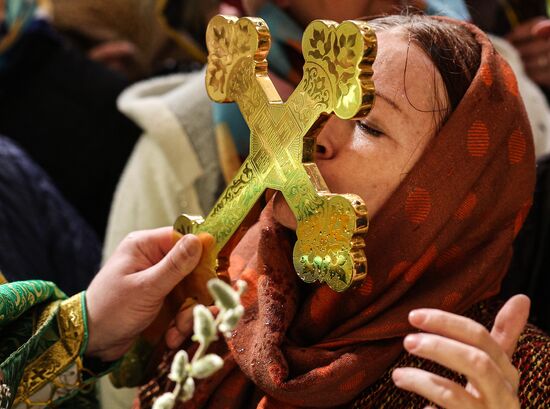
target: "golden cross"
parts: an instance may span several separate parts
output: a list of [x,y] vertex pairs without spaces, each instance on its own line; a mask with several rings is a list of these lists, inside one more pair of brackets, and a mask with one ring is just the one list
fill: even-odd
[[[341,24],[323,20],[314,21],[306,29],[301,43],[305,60],[303,79],[286,102],[282,101],[268,76],[266,58],[270,45],[270,34],[265,22],[258,18],[237,18],[218,15],[211,20],[207,29],[206,40],[209,52],[206,79],[207,94],[216,102],[236,102],[251,131],[250,153],[233,180],[223,193],[206,219],[181,215],[173,226],[180,234],[208,232],[215,240],[207,258],[200,267],[202,278],[195,272],[189,276],[199,281],[193,291],[205,286],[205,282],[214,275],[216,258],[219,268],[227,266],[227,257],[236,242],[235,237],[248,227],[245,219],[266,188],[281,191],[297,220],[297,241],[294,248],[293,261],[298,275],[306,282],[325,282],[336,291],[343,291],[361,281],[366,275],[366,264],[364,235],[368,227],[367,211],[363,200],[355,194],[331,194],[314,162],[316,135],[332,112],[342,119],[361,118],[369,112],[374,101],[374,86],[372,80],[372,65],[375,59],[377,42],[374,32],[363,21],[347,21]],[[191,292],[186,278],[187,292]]]

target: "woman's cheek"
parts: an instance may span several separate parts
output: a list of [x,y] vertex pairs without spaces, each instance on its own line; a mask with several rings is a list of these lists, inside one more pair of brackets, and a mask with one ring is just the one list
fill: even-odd
[[285,227],[296,231],[297,226],[297,222],[295,217],[283,196],[281,192],[276,192],[275,195],[273,210],[273,216],[276,221]]

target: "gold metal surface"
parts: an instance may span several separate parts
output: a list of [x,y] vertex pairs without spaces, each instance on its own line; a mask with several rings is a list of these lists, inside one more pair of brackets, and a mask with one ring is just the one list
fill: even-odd
[[372,80],[372,66],[376,53],[376,36],[364,21],[347,21],[341,24],[323,20],[314,21],[306,28],[302,41],[303,54],[305,61],[303,79],[286,102],[282,101],[267,74],[267,56],[270,45],[270,35],[266,23],[258,18],[238,18],[219,15],[213,18],[208,26],[206,39],[209,52],[206,79],[207,94],[216,102],[236,102],[251,131],[250,154],[205,220],[182,215],[175,223],[174,229],[181,234],[207,232],[215,238],[215,246],[209,267],[212,271],[224,264],[237,239],[248,227],[247,216],[265,190],[269,188],[282,192],[297,220],[297,239],[293,254],[294,266],[298,275],[306,282],[326,282],[334,291],[343,291],[360,282],[367,275],[364,236],[368,228],[367,211],[363,201],[357,194],[331,194],[314,162],[316,136],[330,114],[334,114],[343,119],[363,117],[371,110],[374,100],[374,86]]

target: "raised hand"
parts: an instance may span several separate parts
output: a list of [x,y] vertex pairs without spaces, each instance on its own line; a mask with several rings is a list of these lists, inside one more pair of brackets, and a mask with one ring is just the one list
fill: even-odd
[[411,311],[409,321],[412,325],[426,332],[408,335],[404,341],[404,347],[410,353],[436,362],[466,376],[469,384],[465,387],[440,376],[417,368],[399,368],[393,371],[393,379],[397,387],[419,394],[443,408],[452,409],[483,409],[520,408],[518,397],[519,373],[510,361],[520,335],[527,321],[530,304],[529,299],[523,295],[518,295],[511,298],[500,310],[490,333],[480,324],[468,318],[435,309],[422,309]]

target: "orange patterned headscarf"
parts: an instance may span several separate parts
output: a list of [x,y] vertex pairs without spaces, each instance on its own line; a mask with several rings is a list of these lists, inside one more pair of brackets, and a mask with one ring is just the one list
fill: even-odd
[[[324,286],[305,285],[298,281],[290,259],[292,241],[286,231],[272,220],[268,206],[259,223],[246,236],[232,256],[230,275],[249,281],[249,289],[244,299],[246,311],[242,321],[227,342],[226,365],[219,374],[199,385],[193,403],[181,407],[232,408],[248,408],[334,407],[348,402],[381,376],[402,351],[402,337],[413,330],[407,322],[408,311],[421,307],[429,307],[462,313],[475,304],[498,293],[512,254],[512,243],[528,212],[534,187],[535,165],[531,131],[514,76],[510,68],[496,52],[487,37],[475,27],[464,23],[475,35],[482,48],[481,65],[465,96],[413,169],[372,221],[367,238],[368,276],[360,288],[339,294]],[[167,381],[163,378],[158,386],[165,390]]]

